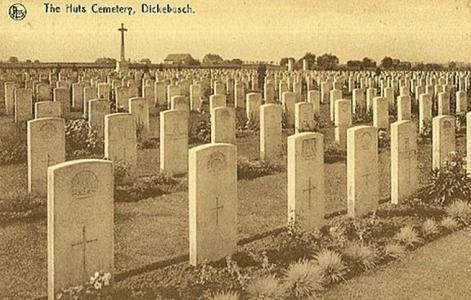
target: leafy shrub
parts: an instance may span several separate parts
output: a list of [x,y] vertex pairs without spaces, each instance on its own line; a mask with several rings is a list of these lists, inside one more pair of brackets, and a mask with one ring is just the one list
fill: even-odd
[[214,294],[211,298],[211,300],[238,300],[239,298],[239,293],[234,291],[228,291],[226,292],[219,292]]
[[368,123],[372,122],[373,117],[371,112],[369,111],[363,110],[365,109],[359,108],[352,116],[352,122],[353,124],[362,123]]
[[27,158],[27,134],[24,126],[18,126],[15,131],[14,134],[10,134],[0,137],[0,165],[12,164],[17,163],[22,163],[26,162]]
[[387,243],[384,249],[385,256],[388,257],[396,259],[403,257],[405,255],[406,251],[405,247],[403,245],[396,243]]
[[356,242],[352,242],[348,244],[343,253],[343,256],[354,265],[364,270],[368,270],[373,269],[376,265],[377,258],[375,251],[372,247]]
[[236,111],[236,120],[235,118],[236,123],[236,127],[238,132],[240,132],[245,131],[247,122],[248,122],[248,119],[246,115],[246,111],[243,109],[237,108]]
[[177,190],[180,185],[180,181],[173,177],[161,174],[147,177],[141,177],[136,179],[132,182],[126,183],[115,184],[115,189],[114,193],[115,201],[121,201],[126,202],[135,201],[152,197],[156,197],[164,194],[168,194],[173,192]]
[[129,170],[129,164],[124,161],[120,160],[119,161],[115,161],[113,165],[113,169],[115,184],[119,184],[118,185],[123,183],[124,179],[130,175]]
[[209,264],[207,260],[204,260],[197,268],[197,276],[196,283],[202,285],[204,285],[213,282],[217,280],[219,274],[219,270]]
[[405,226],[400,229],[400,232],[395,235],[394,239],[403,245],[407,247],[412,247],[422,242],[422,240],[419,236],[415,229],[411,226]]
[[274,174],[280,172],[281,168],[280,166],[272,163],[259,160],[255,161],[251,161],[245,157],[238,157],[237,164],[237,173],[238,179],[243,179],[248,180],[268,175]]
[[450,231],[455,231],[459,226],[458,222],[453,218],[449,216],[443,218],[440,225],[446,229]]
[[390,147],[390,137],[386,129],[379,129],[378,132],[378,148],[381,149],[386,149]]
[[446,206],[446,211],[449,216],[467,225],[471,222],[471,205],[470,203],[459,200],[452,202],[447,208]]
[[333,163],[338,161],[342,161],[346,159],[347,154],[345,149],[341,148],[339,144],[335,143],[332,143],[328,144],[324,152],[324,162],[327,163]]
[[323,290],[322,281],[322,275],[318,267],[311,262],[307,260],[301,260],[295,263],[294,263],[289,266],[286,272],[285,281],[287,292],[291,295],[299,299],[304,299],[313,296],[318,292]]
[[341,256],[337,253],[330,250],[325,249],[321,251],[314,257],[321,273],[325,283],[329,284],[338,282],[343,278],[346,273],[346,268],[342,261]]
[[466,174],[466,170],[462,156],[458,153],[450,153],[447,160],[445,161],[443,166],[439,169],[434,169],[432,172],[431,181],[423,191],[421,199],[432,204],[436,204],[443,207],[449,205],[453,200],[457,199],[465,201],[470,201],[471,197],[471,178]]
[[226,258],[226,264],[225,271],[227,271],[241,286],[245,286],[248,279],[247,275],[242,274],[241,269],[238,264],[237,261],[231,260],[233,259],[229,256],[227,257]]
[[314,114],[312,124],[305,124],[308,126],[303,126],[303,128],[299,128],[297,127],[295,128],[297,132],[301,133],[302,132],[321,132],[321,128],[325,128],[326,124],[322,123],[322,122],[318,114]]
[[258,116],[254,113],[252,113],[250,117],[250,118],[247,119],[246,123],[243,128],[244,131],[255,132],[259,131],[260,127],[260,125],[259,116]]
[[432,121],[427,121],[429,122],[423,121],[422,122],[422,126],[419,132],[419,135],[423,138],[431,138],[432,136]]
[[65,143],[66,155],[70,157],[75,158],[84,156],[103,155],[103,144],[98,137],[96,131],[91,129],[88,123],[85,119],[77,119],[73,120],[69,120],[66,122],[65,135]]
[[209,114],[205,113],[201,113],[191,112],[190,116],[189,133],[189,144],[202,144],[209,143],[211,139],[211,127],[210,118]]
[[429,237],[434,235],[438,233],[439,231],[439,229],[437,223],[432,219],[428,219],[423,222],[421,228],[423,237]]
[[136,127],[136,137],[137,143],[141,143],[146,140],[144,124],[144,122],[137,122]]
[[246,290],[250,297],[250,299],[263,300],[280,300],[285,299],[285,288],[274,275],[267,276],[261,277],[254,280],[248,285]]
[[398,109],[397,110],[397,106],[394,102],[394,104],[389,104],[388,109],[388,115],[394,119],[398,118],[397,117]]

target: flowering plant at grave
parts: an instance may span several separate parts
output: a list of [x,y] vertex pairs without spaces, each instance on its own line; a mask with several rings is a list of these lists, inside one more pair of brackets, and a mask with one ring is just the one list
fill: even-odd
[[432,171],[431,181],[424,190],[425,191],[421,196],[422,201],[438,205],[443,207],[448,205],[457,200],[469,202],[471,201],[471,179],[466,172],[466,168],[463,156],[457,152],[450,152],[443,166]]
[[75,120],[67,120],[66,124],[65,133],[65,137],[66,155],[75,157],[80,156],[89,156],[93,154],[101,154],[103,150],[103,146],[102,142],[98,139],[97,132],[91,129],[88,123],[85,119],[77,119]]
[[422,138],[431,138],[432,136],[432,121],[427,121],[429,122],[422,121],[422,127],[419,133]]
[[390,138],[388,132],[384,129],[379,129],[378,132],[378,148],[381,149],[389,148],[390,144]]
[[123,181],[123,179],[129,176],[129,167],[130,167],[128,163],[122,160],[121,160],[114,162],[114,172],[115,184],[121,184]]
[[101,291],[105,288],[111,288],[111,273],[107,272],[100,271],[99,273],[98,271],[94,273],[94,276],[90,277],[89,281],[82,285],[72,287],[63,289],[57,294],[57,299],[88,299],[99,298],[99,296],[104,296]]
[[111,280],[111,273],[107,272],[108,273],[100,272],[95,272],[94,276],[91,277],[89,283],[95,290],[99,290],[103,288],[104,287],[110,286]]
[[370,111],[366,111],[366,112],[362,109],[354,113],[352,117],[352,121],[354,124],[359,123],[368,123],[372,121],[372,114]]
[[211,138],[211,125],[209,117],[209,114],[191,112],[189,122],[189,144],[201,144],[208,143]]

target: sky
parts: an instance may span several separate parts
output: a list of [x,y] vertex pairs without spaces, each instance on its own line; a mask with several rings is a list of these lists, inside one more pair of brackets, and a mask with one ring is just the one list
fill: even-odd
[[[53,0],[49,2],[63,7],[68,3],[82,4],[89,12],[82,14],[46,14],[42,0],[0,0],[0,61],[16,55],[20,60],[29,59],[52,62],[90,62],[99,57],[120,58],[120,34],[117,30],[122,22],[128,30],[125,37],[126,47],[126,57],[136,61],[147,57],[153,62],[161,62],[168,53],[190,53],[199,60],[207,53],[218,53],[225,59],[238,58],[248,61],[279,61],[281,57],[302,57],[307,51],[315,54],[332,53],[338,56],[343,63],[350,59],[361,59],[366,56],[380,61],[385,55],[409,61],[439,62],[458,61],[471,62],[471,0],[300,0],[195,0],[159,2],[155,0],[132,1],[128,0],[69,0]],[[185,15],[141,14],[141,3],[181,6],[190,5],[195,13]],[[133,6],[137,13],[130,16],[122,14],[107,15],[91,13],[90,5],[97,2],[100,6]],[[7,13],[10,5],[18,2],[24,4],[28,11],[25,19],[21,21],[11,20]]]

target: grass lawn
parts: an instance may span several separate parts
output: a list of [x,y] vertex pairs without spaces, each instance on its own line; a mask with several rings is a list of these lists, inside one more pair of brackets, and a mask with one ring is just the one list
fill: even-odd
[[396,261],[373,271],[340,284],[325,293],[325,299],[424,299],[471,299],[471,257],[468,252],[471,247],[471,229],[467,228],[461,231],[430,243],[406,256],[402,261]]
[[[183,191],[130,203],[115,203],[115,265],[117,271],[134,268],[188,251],[188,213],[187,192]],[[16,297],[14,299],[45,295],[47,287],[47,246],[46,219],[27,222],[17,222],[0,225],[0,298]],[[241,238],[272,229],[286,224],[287,212],[286,186],[287,181],[285,172],[238,183],[239,213],[239,230]],[[346,161],[342,161],[325,165],[326,201],[326,212],[332,212],[346,208]],[[4,194],[13,190],[25,190],[27,185],[27,171],[25,163],[8,166],[0,166],[0,193]],[[158,172],[158,149],[139,150],[139,164],[142,174],[150,174]],[[380,154],[380,191],[383,198],[390,194],[390,151],[385,151]],[[255,160],[258,156],[258,136],[238,138],[238,154]],[[431,144],[419,145],[419,177],[423,185],[431,166]],[[327,144],[333,137],[333,128],[328,128],[325,139]],[[463,150],[463,139],[457,144]],[[286,156],[279,163],[285,164]],[[329,115],[324,111],[323,116]]]

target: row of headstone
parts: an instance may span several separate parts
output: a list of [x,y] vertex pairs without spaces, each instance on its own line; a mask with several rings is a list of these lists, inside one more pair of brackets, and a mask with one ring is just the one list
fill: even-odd
[[[113,166],[111,162],[102,160],[82,160],[60,163],[64,160],[60,145],[40,145],[31,146],[31,159],[41,160],[47,168],[49,291],[50,295],[61,288],[81,283],[97,270],[113,271]],[[190,221],[189,223],[190,263],[195,265],[207,260],[215,260],[235,253],[237,243],[237,185],[236,148],[235,144],[214,142],[189,149],[188,154]],[[325,203],[324,186],[323,135],[319,133],[302,132],[288,137],[288,217],[311,229],[323,225]],[[379,192],[377,128],[372,126],[357,126],[347,130],[347,200],[348,214],[353,217],[361,216],[376,209],[379,201]],[[417,147],[415,127],[412,121],[404,120],[392,124],[391,167],[391,202],[396,203],[413,193],[417,185]],[[446,155],[454,149],[454,139],[453,116],[439,116],[434,119],[433,156],[434,166],[443,164]],[[63,135],[63,119],[47,118],[28,122],[29,135],[42,137],[44,144],[51,139],[60,140]],[[130,138],[134,138],[133,124],[134,120],[130,114],[112,114],[106,116],[106,132],[110,141],[122,144],[121,132],[129,130]],[[122,149],[116,144],[106,151],[115,161],[121,157],[126,160],[135,158],[135,149]],[[165,116],[181,116],[182,120],[188,117],[182,111],[168,110]],[[278,116],[281,108],[275,104],[264,104],[261,109],[276,110]],[[45,157],[37,153],[41,151],[51,153]],[[163,117],[167,121],[176,119]],[[122,124],[123,128],[113,126]]]

